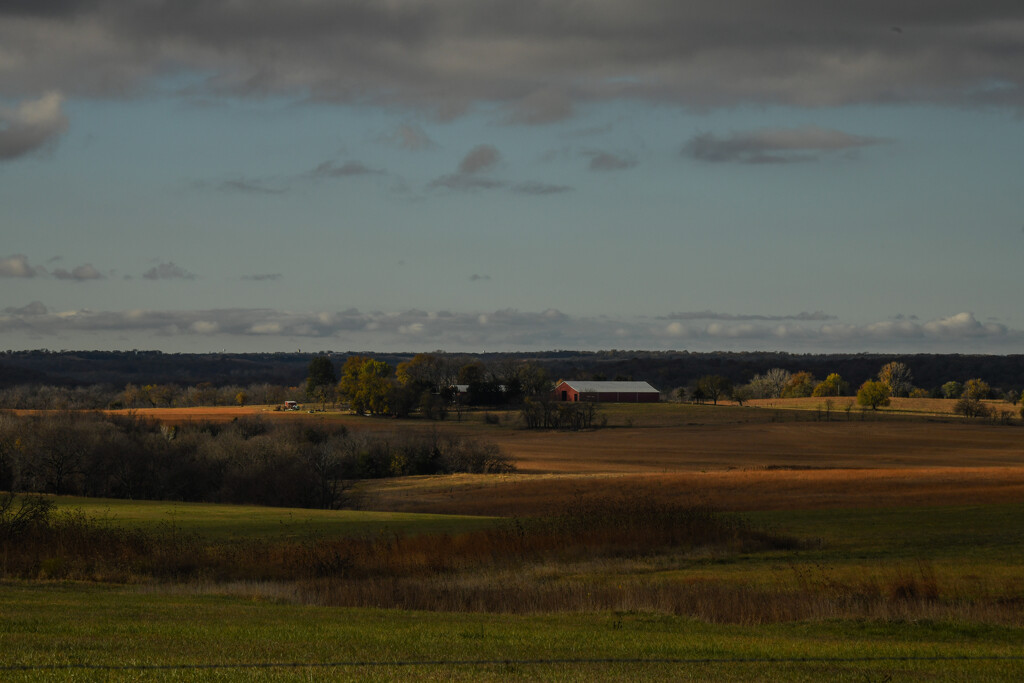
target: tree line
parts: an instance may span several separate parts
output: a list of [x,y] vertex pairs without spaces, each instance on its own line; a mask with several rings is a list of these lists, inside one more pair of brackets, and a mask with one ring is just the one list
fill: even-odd
[[678,400],[690,400],[698,403],[711,402],[717,404],[718,400],[728,398],[742,404],[751,399],[855,396],[858,405],[874,410],[880,407],[890,405],[892,397],[955,399],[954,412],[969,417],[988,416],[990,408],[981,401],[988,399],[1005,400],[1016,406],[1021,394],[1015,390],[995,389],[979,378],[968,379],[963,382],[951,380],[930,391],[914,386],[912,371],[906,363],[891,361],[882,366],[875,377],[866,380],[853,392],[850,384],[837,373],[830,373],[820,382],[808,371],[791,372],[781,368],[773,368],[755,376],[747,383],[735,386],[723,375],[705,375],[686,387],[680,387],[676,393]]
[[511,471],[512,462],[495,444],[448,435],[405,432],[351,433],[341,425],[282,423],[250,415],[225,424],[201,423],[173,426],[130,416],[72,412],[60,412],[43,415],[20,416],[0,413],[0,490],[119,498],[241,503],[294,507],[337,508],[346,504],[349,485],[359,479],[459,472],[487,473]]

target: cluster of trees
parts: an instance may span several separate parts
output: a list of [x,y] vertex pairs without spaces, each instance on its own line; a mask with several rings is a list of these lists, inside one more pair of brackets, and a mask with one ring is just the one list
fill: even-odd
[[597,405],[592,402],[576,402],[572,403],[553,401],[548,395],[536,398],[525,398],[520,413],[523,426],[528,429],[557,429],[573,431],[588,429],[597,426],[596,421],[598,413]]
[[[890,362],[882,367],[876,379],[869,379],[862,384],[857,393],[857,401],[859,405],[876,409],[881,406],[891,405],[890,397],[931,397],[930,393],[913,386],[912,381],[913,377],[909,367],[900,362]],[[969,417],[983,417],[989,415],[991,409],[982,401],[993,397],[993,390],[989,384],[975,377],[963,383],[954,380],[942,384],[938,397],[957,400],[953,412]],[[1019,399],[1019,394],[1012,390],[1008,392],[1001,392],[999,397],[1016,404]]]
[[741,404],[751,399],[778,398],[795,398],[815,396],[826,397],[847,395],[849,391],[849,384],[837,373],[831,373],[822,381],[816,380],[811,373],[804,371],[793,373],[781,368],[773,368],[756,375],[746,384],[735,386],[723,375],[706,375],[698,379],[689,387],[681,388],[677,393],[681,400],[689,399],[699,403],[710,401],[716,404],[720,398],[730,398]]
[[231,384],[217,387],[206,381],[195,385],[159,384],[128,384],[121,388],[103,384],[71,387],[50,385],[18,385],[0,390],[0,407],[10,409],[55,410],[86,410],[155,408],[263,404],[277,404],[287,400],[300,400],[304,397],[300,388],[263,383],[244,386]]
[[509,360],[490,368],[476,359],[459,364],[452,357],[432,354],[419,354],[393,368],[388,363],[371,357],[349,355],[339,373],[328,356],[318,356],[311,361],[306,384],[306,394],[309,399],[323,404],[341,401],[348,403],[352,410],[360,414],[406,416],[417,410],[430,419],[444,419],[451,410],[460,411],[465,406],[519,406],[526,398],[546,395],[551,391],[551,382],[543,368],[526,361]]
[[[717,403],[718,399],[728,397],[742,404],[749,399],[766,398],[833,397],[851,395],[850,385],[837,373],[831,373],[823,380],[819,381],[808,371],[793,372],[780,368],[773,368],[754,376],[747,384],[734,386],[723,375],[704,375],[687,387],[680,388],[677,393],[680,400]],[[1001,398],[1016,404],[1020,397],[1017,391],[997,391],[980,379],[970,379],[965,382],[949,381],[930,392],[914,386],[912,372],[904,362],[892,361],[883,365],[876,376],[863,382],[855,393],[858,405],[873,409],[891,404],[891,397],[934,398],[957,399],[953,411],[968,417],[986,416],[991,411],[982,401],[989,398]]]
[[245,503],[280,506],[336,508],[346,503],[346,491],[353,480],[382,477],[459,472],[500,472],[512,470],[511,461],[493,444],[450,436],[405,433],[353,434],[341,427],[272,423],[253,415],[224,425],[211,423],[171,426],[129,417],[66,412],[42,416],[0,415],[0,490],[107,497]]

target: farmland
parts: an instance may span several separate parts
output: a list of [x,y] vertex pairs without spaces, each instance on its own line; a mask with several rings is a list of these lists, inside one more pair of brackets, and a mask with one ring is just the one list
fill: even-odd
[[[248,678],[244,664],[298,662],[326,669],[279,667],[259,670],[269,679],[296,679],[323,674],[352,678],[500,679],[515,676],[563,680],[641,678],[653,679],[815,680],[1019,678],[1024,671],[1022,604],[1024,600],[1024,455],[1019,426],[962,420],[935,410],[819,415],[815,408],[662,405],[606,407],[606,427],[580,433],[520,430],[512,413],[467,414],[462,421],[368,419],[333,412],[286,414],[252,408],[162,412],[153,417],[178,422],[231,419],[255,411],[271,420],[339,423],[354,431],[433,430],[483,438],[500,446],[518,465],[513,473],[433,475],[365,481],[354,489],[355,512],[60,498],[57,505],[134,529],[172,529],[191,538],[189,550],[210,569],[191,566],[178,577],[150,575],[144,565],[126,578],[85,581],[69,568],[65,580],[9,579],[0,586],[0,610],[4,617],[2,666],[167,665],[184,677]],[[81,668],[22,670],[22,678],[81,677]],[[99,669],[96,678],[157,676],[153,671]],[[323,570],[327,549],[351,558],[342,570]],[[218,580],[224,557],[232,557],[241,570]],[[648,531],[668,527],[691,530],[667,540]],[[286,559],[299,550],[320,570]],[[227,665],[204,673],[186,668],[195,663]]]

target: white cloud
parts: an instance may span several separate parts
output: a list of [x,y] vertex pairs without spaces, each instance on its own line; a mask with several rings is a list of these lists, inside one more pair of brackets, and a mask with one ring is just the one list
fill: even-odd
[[983,324],[976,320],[973,314],[969,312],[962,312],[958,314],[926,323],[922,326],[925,331],[929,333],[942,336],[965,337],[980,337],[1005,335],[1008,331],[1004,325],[990,323]]
[[42,268],[32,267],[29,263],[27,256],[20,254],[16,254],[8,257],[0,258],[0,277],[23,278],[29,278],[34,277],[38,274],[45,272]]
[[212,321],[207,321],[199,320],[192,323],[189,327],[190,330],[198,334],[216,334],[220,329],[219,323]]
[[[59,93],[51,92],[35,100],[24,101],[14,108],[0,107],[0,161],[15,159],[43,147],[64,132],[68,125],[68,121],[62,110],[62,97]],[[0,62],[0,73],[3,73],[2,62]]]
[[979,323],[970,312],[922,323],[911,320],[893,320],[862,324],[797,320],[766,322],[733,320],[687,321],[659,319],[572,316],[555,309],[534,312],[505,309],[487,312],[458,312],[444,311],[362,312],[356,309],[334,312],[292,312],[269,309],[222,309],[191,311],[92,311],[86,309],[53,313],[37,302],[20,309],[8,308],[0,318],[0,332],[92,340],[97,335],[115,335],[119,338],[161,338],[164,344],[186,344],[186,338],[218,338],[217,345],[255,345],[272,350],[303,340],[318,340],[336,347],[408,351],[411,338],[424,347],[466,350],[504,349],[509,350],[629,348],[643,349],[832,351],[837,352],[943,351],[948,352],[1012,352],[1024,342],[1024,332],[1000,325]]

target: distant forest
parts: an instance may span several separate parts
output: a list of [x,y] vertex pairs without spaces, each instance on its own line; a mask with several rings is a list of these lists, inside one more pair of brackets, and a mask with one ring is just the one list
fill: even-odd
[[[906,364],[913,374],[913,385],[933,392],[946,382],[980,378],[999,391],[1024,389],[1024,355],[898,354],[795,354],[776,352],[738,352],[634,351],[612,350],[593,352],[568,351],[462,354],[432,352],[459,365],[476,359],[488,367],[496,367],[511,360],[528,360],[545,369],[550,379],[626,379],[647,381],[664,393],[689,384],[705,375],[721,375],[736,385],[748,382],[756,375],[778,367],[793,373],[805,371],[820,379],[837,372],[852,388],[877,375],[882,366],[894,360]],[[68,387],[103,385],[121,388],[129,384],[172,384],[183,386],[207,383],[217,387],[262,384],[297,387],[305,383],[311,360],[320,353],[255,353],[174,354],[155,351],[36,351],[0,351],[0,389],[25,385]],[[339,368],[350,355],[370,356],[394,367],[413,358],[414,353],[375,353],[362,351],[328,354]]]

